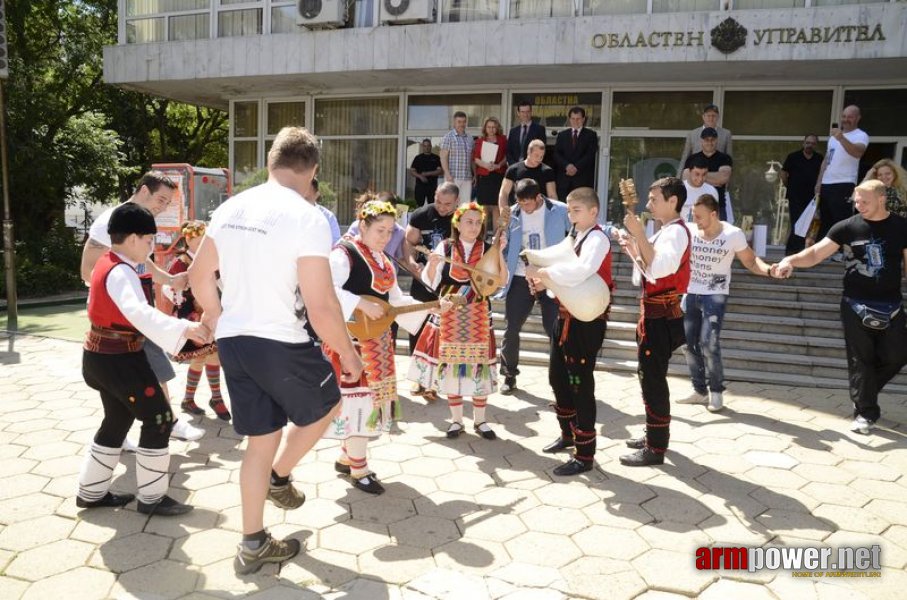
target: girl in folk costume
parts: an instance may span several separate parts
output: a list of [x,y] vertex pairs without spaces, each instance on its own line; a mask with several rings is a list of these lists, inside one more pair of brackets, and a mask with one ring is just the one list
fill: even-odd
[[[334,467],[339,472],[349,474],[355,487],[370,494],[381,494],[385,490],[368,468],[366,454],[368,440],[388,431],[400,414],[397,387],[392,334],[389,329],[378,337],[354,342],[365,364],[361,379],[355,384],[341,383],[342,403],[341,411],[328,427],[324,437],[342,440],[341,454]],[[368,201],[359,211],[359,233],[351,239],[342,239],[332,251],[330,257],[332,277],[346,320],[350,320],[356,309],[371,319],[378,319],[385,315],[385,307],[371,299],[379,299],[396,306],[415,304],[411,297],[403,294],[398,285],[394,265],[383,252],[395,230],[396,208],[388,202]],[[427,314],[423,311],[400,315],[395,319],[406,329],[416,332]],[[339,356],[325,345],[325,353],[339,372]]]
[[[456,438],[464,431],[463,418],[463,397],[472,397],[474,410],[474,430],[485,439],[493,440],[497,437],[486,421],[486,398],[497,389],[496,349],[489,301],[478,293],[470,283],[470,273],[460,265],[475,265],[489,247],[485,242],[485,211],[479,204],[472,202],[459,205],[452,218],[452,239],[439,244],[434,250],[422,275],[422,279],[430,289],[440,289],[442,295],[455,294],[461,296],[466,305],[453,309],[451,302],[443,301],[438,325],[427,324],[418,340],[410,367],[409,378],[426,388],[447,395],[451,412],[452,422],[447,431],[447,437]],[[498,267],[507,281],[507,268],[502,253]]]
[[[212,395],[209,405],[220,419],[227,421],[231,420],[231,415],[225,404],[220,391],[220,366],[216,343],[201,345],[189,340],[177,355],[172,358],[181,363],[189,362],[185,395],[180,407],[184,412],[194,415],[202,415],[206,412],[195,403],[195,395],[204,369]],[[182,239],[185,243],[185,251],[179,254],[170,266],[169,273],[174,274],[186,272],[191,264],[204,236],[206,227],[203,221],[187,221],[181,228]],[[165,286],[164,292],[174,303],[173,314],[177,317],[197,322],[201,319],[201,310],[189,289],[183,292],[174,292],[169,286]]]

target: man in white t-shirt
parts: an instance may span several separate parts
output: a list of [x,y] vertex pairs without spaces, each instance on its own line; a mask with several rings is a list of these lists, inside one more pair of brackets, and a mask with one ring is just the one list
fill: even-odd
[[566,203],[548,198],[542,194],[539,183],[533,179],[525,178],[515,182],[516,206],[512,209],[507,234],[506,259],[510,280],[500,294],[506,297],[505,308],[506,327],[501,346],[501,373],[505,379],[501,389],[501,394],[511,394],[516,388],[516,378],[519,372],[520,332],[537,300],[541,309],[544,331],[550,337],[558,317],[558,306],[553,298],[530,288],[526,275],[526,266],[518,255],[525,249],[537,250],[558,244],[564,240],[571,228]]
[[822,163],[815,191],[819,198],[819,208],[821,224],[817,239],[823,239],[832,225],[849,217],[854,213],[850,200],[858,179],[859,163],[869,144],[869,135],[857,127],[862,115],[858,106],[852,105],[842,110],[840,129],[833,124],[828,142],[826,155]]
[[[151,171],[142,176],[138,184],[136,191],[128,201],[147,209],[156,217],[166,209],[172,200],[178,184],[161,172]],[[83,281],[88,285],[95,265],[101,256],[109,250],[112,244],[108,229],[110,218],[116,206],[106,210],[93,222],[83,249],[80,270]],[[150,255],[145,263],[137,265],[136,269],[149,304],[154,305],[153,283],[160,285],[168,285],[176,291],[186,290],[188,280],[186,274],[171,275],[155,263]],[[150,340],[146,340],[143,350],[168,402],[170,398],[167,382],[175,378],[175,372],[170,361],[160,347]],[[186,420],[180,419],[175,421],[170,433],[173,437],[189,441],[195,441],[203,437],[205,430],[194,426]],[[123,447],[128,451],[136,451],[136,445],[127,438]]]
[[722,409],[724,385],[720,343],[720,334],[730,287],[732,266],[735,256],[750,271],[758,275],[769,276],[770,266],[760,259],[747,244],[744,231],[719,219],[717,196],[701,195],[693,204],[693,223],[689,224],[692,245],[690,258],[691,276],[683,302],[686,345],[684,349],[694,390],[690,396],[677,402],[687,404],[708,402],[708,410],[715,412]]
[[687,193],[687,198],[681,210],[681,218],[686,222],[692,222],[692,213],[694,201],[703,195],[708,194],[714,197],[718,198],[718,193],[715,187],[705,181],[708,173],[708,165],[703,159],[694,159],[688,171],[688,178],[684,183]]
[[[297,539],[276,540],[265,530],[263,521],[265,499],[286,510],[300,507],[306,498],[291,484],[291,471],[320,438],[340,401],[339,383],[332,367],[306,330],[307,320],[322,341],[339,353],[343,381],[358,381],[363,365],[348,335],[338,299],[333,287],[329,263],[331,244],[330,229],[322,213],[301,195],[310,191],[319,157],[318,140],[304,128],[286,127],[279,132],[268,154],[269,180],[228,200],[214,212],[205,237],[189,273],[191,286],[204,311],[203,320],[215,334],[230,396],[235,432],[249,437],[240,473],[244,537],[233,565],[238,574],[254,573],[265,563],[282,562],[298,554],[301,545]],[[222,299],[218,295],[216,277],[218,271],[223,285]],[[289,420],[285,442],[281,447],[283,431]],[[298,296],[305,309],[297,311]]]

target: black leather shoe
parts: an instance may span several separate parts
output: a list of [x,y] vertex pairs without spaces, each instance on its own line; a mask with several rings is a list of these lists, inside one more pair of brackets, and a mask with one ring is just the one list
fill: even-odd
[[351,473],[351,469],[350,465],[345,464],[339,461],[335,461],[334,468],[336,472],[348,475]]
[[647,439],[645,435],[638,438],[626,440],[625,443],[628,448],[635,449],[642,449],[646,447],[646,441]]
[[575,447],[573,440],[568,440],[560,437],[550,444],[544,447],[542,451],[546,453],[555,453]]
[[364,492],[375,495],[383,494],[385,491],[384,487],[378,482],[377,478],[372,472],[360,478],[352,478],[353,483],[356,488]]
[[[474,425],[474,431],[483,438],[487,440],[493,440],[497,439],[496,433],[488,426],[487,422],[485,422]],[[486,426],[483,428],[482,426]]]
[[165,495],[161,500],[155,503],[148,504],[138,500],[137,506],[138,512],[145,514],[163,516],[178,516],[189,512],[194,509],[191,505],[183,504],[178,502],[172,498]]
[[662,465],[664,462],[664,454],[655,452],[648,448],[642,448],[633,453],[619,457],[621,464],[632,467],[643,466],[649,466]]
[[87,501],[79,497],[76,498],[76,504],[78,508],[118,507],[124,506],[130,502],[136,497],[132,494],[116,494],[109,492],[99,500],[92,502]]
[[553,475],[564,476],[571,476],[592,470],[593,466],[593,461],[581,461],[574,458],[566,463],[557,467],[553,471]]
[[450,439],[455,439],[461,435],[464,431],[464,427],[462,423],[456,422],[452,422],[449,427],[446,433],[446,437]]

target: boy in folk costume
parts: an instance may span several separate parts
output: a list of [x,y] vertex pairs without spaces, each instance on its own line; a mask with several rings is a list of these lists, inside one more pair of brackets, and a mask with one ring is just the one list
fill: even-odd
[[[594,371],[597,356],[605,336],[608,310],[592,321],[579,321],[564,306],[560,304],[558,319],[553,331],[549,369],[549,379],[556,401],[555,409],[561,430],[561,436],[542,450],[548,454],[571,448],[575,448],[573,458],[554,469],[553,474],[568,477],[593,469],[596,440],[595,422],[596,416]],[[568,217],[573,225],[574,249],[579,259],[574,263],[558,264],[543,268],[527,266],[526,273],[536,289],[544,289],[546,281],[568,286],[580,284],[589,277],[599,277],[613,289],[611,244],[609,238],[598,224],[599,200],[593,188],[584,187],[573,190],[567,197]]]
[[[447,438],[457,438],[463,431],[463,397],[472,397],[474,410],[474,430],[485,439],[493,440],[497,437],[486,421],[487,396],[497,390],[496,349],[489,301],[478,293],[471,284],[469,273],[462,265],[475,266],[489,247],[485,242],[485,213],[483,207],[474,202],[461,204],[455,211],[452,220],[452,239],[444,241],[434,249],[422,274],[422,281],[431,289],[441,289],[441,295],[454,294],[461,296],[466,305],[454,309],[451,303],[443,300],[438,328],[427,323],[416,345],[409,371],[409,379],[431,390],[447,395],[453,421],[447,431]],[[499,262],[499,270],[505,282],[508,276],[506,264],[502,252]]]
[[135,497],[130,494],[114,494],[109,491],[113,471],[119,460],[122,444],[135,418],[142,420],[141,436],[136,456],[136,476],[138,488],[138,512],[170,516],[187,513],[192,507],[178,502],[167,496],[169,463],[168,440],[174,420],[169,404],[143,350],[146,336],[168,352],[175,353],[190,339],[200,344],[210,343],[210,333],[204,325],[168,316],[147,304],[135,266],[144,263],[152,248],[156,227],[152,213],[135,203],[125,203],[113,211],[107,228],[112,242],[111,249],[100,257],[92,271],[88,314],[91,324],[83,351],[83,376],[89,386],[99,391],[104,409],[104,419],[95,436],[80,473],[77,506],[83,508],[125,505]]
[[673,351],[685,343],[684,322],[680,298],[686,292],[690,277],[691,234],[680,218],[680,211],[686,200],[686,188],[680,178],[666,177],[654,182],[649,189],[647,209],[663,225],[650,239],[646,238],[643,226],[635,214],[629,211],[624,220],[627,231],[621,233],[621,243],[635,263],[633,282],[642,284],[641,310],[637,331],[638,357],[638,373],[646,415],[646,435],[626,443],[637,451],[620,457],[620,463],[629,466],[646,466],[663,464],[669,438],[670,414],[669,390],[666,377],[670,358]]
[[[356,383],[341,383],[342,405],[341,412],[333,418],[324,435],[328,438],[343,440],[340,457],[334,464],[338,472],[349,474],[355,487],[367,493],[380,494],[385,491],[375,474],[368,470],[366,451],[368,440],[389,431],[393,423],[400,415],[396,377],[393,332],[389,329],[374,339],[356,341],[355,345],[365,364],[361,378]],[[395,266],[383,251],[393,236],[396,224],[396,208],[388,202],[373,200],[365,203],[360,210],[358,233],[351,239],[342,239],[332,251],[330,257],[331,273],[345,319],[349,320],[356,308],[371,319],[378,319],[385,315],[385,307],[369,299],[375,298],[396,306],[414,304],[412,297],[403,294],[397,283]],[[426,312],[415,312],[396,317],[406,329],[416,332],[426,316]],[[339,356],[325,345],[325,353],[339,371]]]
[[[232,418],[224,402],[220,389],[220,364],[217,352],[217,346],[214,342],[200,346],[188,340],[186,344],[173,358],[179,362],[189,362],[185,394],[181,406],[182,411],[194,415],[204,415],[205,411],[195,403],[195,394],[204,369],[211,393],[209,405],[220,419],[228,421]],[[181,228],[182,237],[185,242],[185,251],[179,254],[168,270],[171,275],[187,272],[198,250],[206,229],[205,223],[201,221],[187,221]],[[198,322],[202,311],[189,288],[183,292],[175,292],[166,285],[163,292],[174,302],[174,316]]]

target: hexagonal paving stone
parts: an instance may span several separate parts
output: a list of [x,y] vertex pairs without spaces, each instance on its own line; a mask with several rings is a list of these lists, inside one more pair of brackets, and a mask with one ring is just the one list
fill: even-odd
[[319,547],[330,550],[357,555],[386,544],[390,542],[387,526],[359,521],[345,523],[340,523],[329,526],[319,532]]
[[646,583],[643,579],[627,562],[595,557],[584,557],[560,569],[571,591],[585,598],[592,598],[604,600],[610,600],[614,598],[632,598],[646,590]]
[[299,510],[285,511],[284,522],[298,525],[315,530],[319,530],[335,523],[350,521],[350,508],[348,504],[319,498],[310,498]]
[[303,587],[311,587],[316,584],[332,587],[338,587],[358,577],[358,565],[356,556],[346,552],[340,552],[318,548],[310,550],[305,550],[288,562],[283,564],[280,571],[281,578],[285,579]]
[[103,544],[111,540],[135,534],[143,530],[148,521],[148,517],[133,510],[123,509],[83,510],[79,509],[79,521],[69,538],[96,544]]
[[480,577],[469,575],[453,570],[436,568],[409,582],[404,591],[416,591],[430,598],[460,598],[479,599],[487,597],[487,589],[485,583]]
[[832,533],[834,529],[828,522],[818,519],[809,514],[770,509],[755,519],[772,532],[783,533],[797,537],[816,540],[822,540]]
[[866,505],[871,499],[856,486],[827,483],[811,482],[804,486],[801,491],[821,503],[833,504],[858,508]]
[[569,563],[581,556],[582,552],[568,537],[545,533],[530,531],[514,538],[505,543],[505,548],[516,561],[543,566],[560,567]]
[[114,594],[130,593],[139,596],[143,595],[166,599],[176,599],[195,590],[199,574],[183,563],[169,560],[161,560],[149,565],[132,570],[120,575],[113,589]]
[[813,511],[813,515],[834,524],[837,529],[876,535],[880,534],[889,527],[889,522],[861,508],[848,507],[830,504],[823,504]]
[[5,570],[3,574],[31,581],[37,581],[84,565],[94,549],[93,545],[67,539],[54,542],[20,553]]
[[412,501],[382,495],[375,497],[368,497],[351,504],[352,518],[356,520],[387,525],[416,515],[416,511]]
[[109,593],[115,579],[113,574],[89,567],[80,567],[75,569],[37,581],[30,586],[23,596],[23,600],[46,600],[50,598],[78,598],[82,600],[106,599],[110,597]]
[[461,521],[464,532],[463,537],[467,538],[492,542],[505,542],[528,530],[518,516],[509,514],[502,514],[486,511],[482,511],[464,517]]
[[57,516],[46,516],[14,523],[8,526],[0,533],[0,548],[16,551],[24,551],[56,541],[66,539],[75,526],[75,521]]
[[416,512],[422,516],[438,517],[453,520],[472,514],[480,509],[479,505],[474,501],[473,496],[442,491],[437,491],[422,497],[416,498],[413,502]]
[[581,510],[552,506],[541,506],[528,510],[520,515],[520,519],[526,524],[529,530],[570,536],[579,531],[589,526],[590,522]]
[[[286,511],[275,506],[270,502],[266,502],[264,507],[263,522],[265,528],[269,528],[275,525],[282,524],[285,520],[285,515],[289,515],[302,511],[310,511],[309,506],[309,499],[298,511]],[[242,506],[236,506],[220,511],[217,523],[217,527],[221,529],[225,529],[236,532],[242,532]]]
[[707,533],[696,527],[683,523],[664,521],[650,524],[636,529],[637,533],[654,549],[670,550],[675,551],[679,549],[688,550],[693,550],[698,547],[711,544],[713,541]]
[[642,504],[642,508],[654,517],[655,521],[669,521],[685,523],[692,525],[699,523],[712,516],[712,512],[700,501],[670,490],[662,490],[657,497]]
[[358,557],[359,570],[362,575],[369,576],[394,584],[404,584],[434,567],[435,563],[431,549],[402,545],[387,545],[366,552]]
[[581,509],[600,501],[599,497],[591,491],[586,483],[575,481],[567,483],[559,482],[547,485],[532,492],[542,504],[567,508]]
[[400,544],[423,548],[434,548],[458,539],[462,536],[453,521],[436,517],[417,516],[406,520],[394,523],[389,526],[390,535]]
[[512,559],[502,543],[487,541],[477,543],[472,539],[464,538],[434,548],[432,552],[438,567],[461,571],[467,573],[484,576],[490,571],[510,563]]
[[188,490],[200,490],[222,484],[227,482],[230,476],[230,471],[225,470],[208,466],[201,465],[191,469],[182,468],[177,469],[171,481],[171,486]]
[[236,551],[237,537],[235,533],[216,529],[212,529],[196,533],[176,541],[169,555],[170,559],[187,563],[191,565],[208,565],[235,555]]
[[718,578],[716,573],[705,571],[697,571],[694,567],[694,552],[676,552],[658,549],[652,549],[631,561],[632,565],[642,577],[648,586],[663,590],[691,596],[695,596]]
[[42,461],[50,459],[78,455],[82,455],[83,447],[75,443],[61,440],[37,445],[33,445],[21,456]]
[[29,582],[24,581],[3,576],[0,576],[0,598],[17,599],[21,598],[29,586]]
[[27,473],[0,479],[0,495],[4,498],[11,498],[33,494],[42,490],[50,480],[49,478]]
[[91,558],[91,566],[117,573],[122,573],[160,561],[166,558],[172,544],[172,540],[165,537],[140,532],[133,535],[122,537],[103,544]]
[[151,533],[176,539],[196,532],[213,528],[217,524],[220,513],[195,506],[194,510],[176,519],[154,518],[149,519],[143,530],[147,533]]
[[194,493],[192,499],[192,504],[197,507],[201,507],[217,511],[241,505],[240,491],[238,485],[224,483],[202,489]]
[[434,479],[440,476],[454,472],[456,468],[452,460],[440,458],[420,457],[404,462],[401,466],[404,474],[418,475]]
[[649,544],[634,531],[613,527],[609,527],[598,525],[593,525],[586,528],[572,536],[574,543],[580,548],[584,555],[618,559],[629,560],[649,549]]
[[483,473],[469,472],[462,471],[435,477],[435,482],[440,490],[459,494],[474,495],[479,493],[484,490],[496,486],[494,480],[489,476]]

